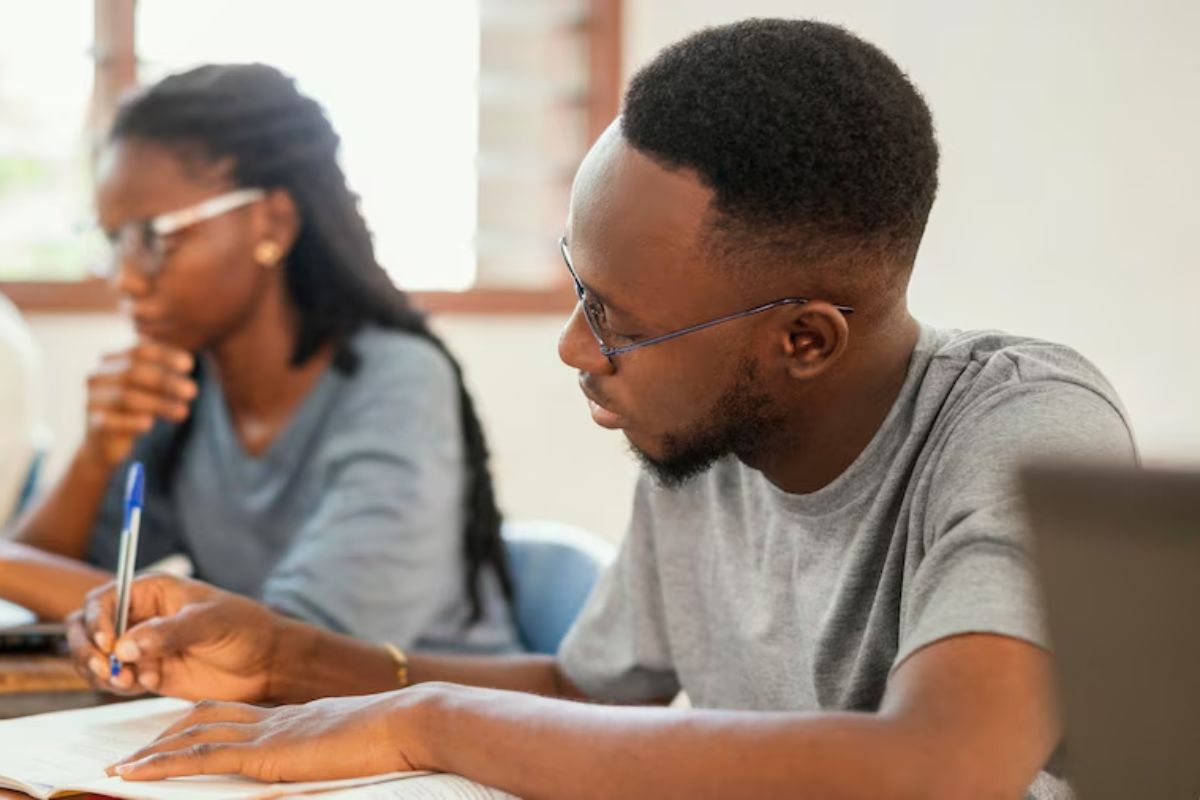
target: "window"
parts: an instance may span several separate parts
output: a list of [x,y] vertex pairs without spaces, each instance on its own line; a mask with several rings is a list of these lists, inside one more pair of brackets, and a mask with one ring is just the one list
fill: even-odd
[[475,280],[474,238],[476,203],[475,161],[478,149],[479,0],[460,0],[422,4],[418,23],[408,4],[360,0],[297,3],[293,0],[213,0],[183,4],[175,0],[140,0],[137,11],[139,79],[145,83],[206,62],[265,62],[295,77],[301,91],[322,103],[342,138],[340,154],[343,168],[372,230],[379,260],[405,289],[467,289]]
[[[34,6],[45,10],[46,30],[23,37],[60,48],[38,60],[6,46],[26,71],[20,85],[46,88],[49,61],[64,74],[71,62],[64,52],[71,47],[77,63],[72,91],[54,89],[57,116],[38,124],[58,132],[72,113],[77,137],[54,151],[60,195],[39,207],[37,226],[15,220],[0,232],[0,253],[34,230],[49,231],[58,250],[42,245],[37,258],[16,254],[0,280],[29,280],[0,286],[25,308],[58,308],[113,305],[104,287],[85,281],[89,240],[79,233],[90,213],[89,136],[106,126],[120,88],[208,61],[261,61],[279,66],[325,106],[343,139],[341,161],[374,234],[380,260],[401,286],[428,307],[482,311],[559,310],[571,305],[552,245],[563,220],[571,174],[590,141],[617,112],[618,0],[452,0],[420,6],[364,0],[302,3],[286,0],[180,2],[176,0],[95,0],[95,26],[76,0],[56,0]],[[0,94],[0,137],[13,106]],[[64,19],[79,29],[73,41],[64,36]],[[86,97],[94,68],[95,84],[90,112]],[[96,62],[87,58],[94,27]],[[4,173],[0,170],[0,203],[4,202]],[[52,136],[26,135],[49,144]],[[75,209],[66,223],[60,209]]]
[[6,20],[21,19],[21,24],[0,25],[0,280],[81,278],[99,252],[100,242],[90,234],[90,146],[88,118],[93,75],[90,53],[93,23],[90,7],[75,0],[50,0],[34,3],[0,0],[0,12]]

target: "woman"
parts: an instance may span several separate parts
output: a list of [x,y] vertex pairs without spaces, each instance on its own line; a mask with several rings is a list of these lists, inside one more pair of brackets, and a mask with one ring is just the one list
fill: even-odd
[[210,65],[169,77],[122,105],[99,161],[97,211],[114,249],[112,280],[140,336],[136,347],[107,356],[88,380],[87,432],[62,480],[21,522],[0,560],[0,594],[49,618],[61,617],[81,604],[85,592],[109,579],[116,563],[125,464],[133,457],[146,463],[148,488],[139,566],[178,552],[190,556],[200,579],[259,598],[285,613],[351,634],[425,648],[484,651],[511,649],[517,643],[505,597],[511,594],[483,434],[456,362],[376,262],[368,229],[336,159],[338,139],[320,107],[277,70],[261,65]]

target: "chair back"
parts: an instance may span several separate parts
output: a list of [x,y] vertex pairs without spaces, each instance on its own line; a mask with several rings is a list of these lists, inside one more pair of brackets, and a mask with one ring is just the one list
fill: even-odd
[[592,534],[564,523],[546,522],[505,523],[503,534],[516,593],[514,612],[518,631],[526,648],[533,653],[556,654],[560,642],[578,615],[603,570],[616,555],[613,546]]

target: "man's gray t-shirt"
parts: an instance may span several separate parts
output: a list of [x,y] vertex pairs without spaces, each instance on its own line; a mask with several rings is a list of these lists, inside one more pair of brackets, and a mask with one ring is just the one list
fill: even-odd
[[[465,581],[465,455],[457,382],[450,361],[429,342],[404,332],[367,327],[349,342],[360,363],[352,375],[328,367],[265,453],[251,457],[238,440],[219,382],[205,375],[192,409],[192,424],[171,486],[156,485],[155,454],[147,453],[147,503],[142,525],[139,567],[177,551],[191,556],[198,578],[258,599],[285,613],[341,632],[428,649],[492,653],[519,648],[518,639],[494,573],[484,571],[483,618],[470,626]],[[112,570],[116,562],[124,471],[115,474],[91,539],[89,560]]]
[[808,495],[790,495],[731,456],[675,491],[655,487],[644,475],[637,488],[632,519],[616,562],[599,584],[557,655],[565,674],[592,698],[624,703],[668,699],[683,689],[695,706],[726,709],[876,711],[891,671],[912,653],[945,637],[974,632],[1000,634],[1046,646],[1015,482],[1015,469],[1024,459],[1041,454],[1135,460],[1130,428],[1113,390],[1090,363],[1065,346],[993,332],[952,332],[923,327],[901,391],[882,426],[853,464],[829,485]]

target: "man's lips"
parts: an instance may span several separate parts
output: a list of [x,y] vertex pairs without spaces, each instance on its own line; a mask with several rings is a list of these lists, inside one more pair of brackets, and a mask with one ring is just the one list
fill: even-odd
[[589,398],[588,400],[590,412],[594,422],[602,427],[610,429],[619,429],[623,427],[622,418],[610,410],[600,405]]
[[587,399],[590,412],[594,422],[603,427],[611,429],[618,429],[624,427],[624,421],[621,416],[607,407],[586,388],[585,380],[581,375],[580,382],[580,389]]

